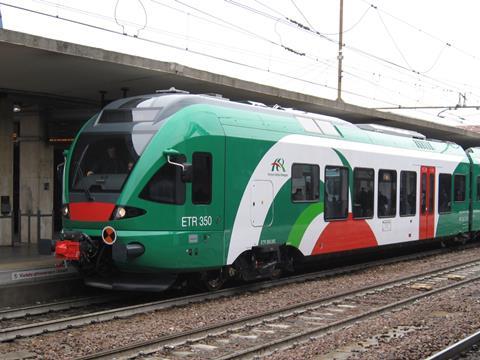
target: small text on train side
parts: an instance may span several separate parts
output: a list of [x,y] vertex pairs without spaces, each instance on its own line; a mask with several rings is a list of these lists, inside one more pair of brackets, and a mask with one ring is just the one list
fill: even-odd
[[210,226],[212,225],[212,216],[186,216],[181,218],[181,226],[184,227],[201,226],[199,227]]

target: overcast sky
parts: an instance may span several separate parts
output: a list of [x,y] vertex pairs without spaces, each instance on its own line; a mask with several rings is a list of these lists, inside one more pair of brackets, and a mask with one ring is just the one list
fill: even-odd
[[[337,66],[339,15],[339,0],[138,0],[60,0],[56,1],[36,0],[0,0],[4,28],[33,34],[176,63],[334,100],[337,96]],[[473,0],[416,0],[389,1],[369,0],[344,0],[344,66],[342,99],[346,102],[367,107],[379,108],[405,106],[431,106],[480,105],[480,43],[476,37],[480,32],[480,2]],[[434,109],[404,110],[387,110],[447,124],[458,125],[480,124],[480,110],[470,108],[454,110]]]

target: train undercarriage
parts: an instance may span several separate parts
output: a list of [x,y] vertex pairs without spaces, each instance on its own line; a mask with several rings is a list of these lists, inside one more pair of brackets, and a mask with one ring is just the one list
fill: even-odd
[[[133,272],[120,271],[115,264],[115,260],[133,257],[143,254],[144,250],[142,244],[130,244],[126,246],[112,246],[107,244],[99,238],[93,238],[81,232],[72,231],[64,233],[63,240],[56,243],[55,250],[58,257],[68,261],[76,267],[84,278],[87,285],[108,289],[119,290],[163,291],[173,287],[198,287],[212,291],[221,289],[228,280],[237,280],[246,282],[264,279],[275,279],[285,274],[294,272],[297,265],[303,262],[306,258],[296,249],[286,245],[274,245],[257,246],[241,254],[233,264],[218,268],[202,269],[193,273],[189,271],[168,272],[149,269]],[[440,239],[440,244],[444,247],[464,244],[468,241],[479,238],[479,233],[463,233],[451,237]]]

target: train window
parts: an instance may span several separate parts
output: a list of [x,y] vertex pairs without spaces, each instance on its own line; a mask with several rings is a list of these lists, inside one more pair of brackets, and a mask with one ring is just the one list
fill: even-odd
[[211,202],[212,192],[212,157],[210,153],[203,153],[197,152],[193,153],[192,162],[193,170],[192,193],[192,204],[208,204]]
[[305,130],[305,131],[309,132],[318,133],[322,134],[321,130],[318,128],[314,122],[314,120],[310,118],[300,117],[296,117]]
[[106,135],[102,133],[96,134],[83,133],[80,136],[74,148],[71,161],[69,177],[70,186],[73,191],[94,192],[119,192],[122,188],[133,167],[140,156],[135,150],[130,134],[122,134]]
[[477,186],[476,187],[477,190],[476,199],[478,202],[480,199],[480,176],[477,176],[476,181]]
[[464,175],[455,175],[454,178],[454,196],[455,202],[460,202],[465,201],[466,187],[466,176]]
[[97,123],[115,123],[138,122],[152,122],[160,112],[161,108],[135,108],[131,109],[108,109],[103,111]]
[[374,169],[355,168],[353,174],[354,179],[353,208],[353,218],[372,218],[374,210]]
[[318,201],[319,197],[319,173],[320,169],[318,165],[302,164],[293,164],[292,167],[291,192],[291,198],[293,202],[307,202]]
[[452,174],[439,174],[439,181],[438,204],[438,213],[447,213],[451,212],[451,206],[452,178]]
[[344,219],[348,217],[348,194],[349,190],[348,169],[344,167],[330,166],[325,167],[325,192],[324,196],[325,200],[325,207],[324,214],[325,220]]
[[412,216],[416,214],[416,192],[417,184],[416,182],[417,176],[416,172],[412,171],[401,171],[400,182],[400,216]]
[[[185,200],[185,184],[181,178],[182,171],[181,167],[169,163],[165,163],[149,181],[140,194],[140,198],[160,203],[175,204],[184,204]],[[181,155],[182,156],[172,156],[172,162],[182,163],[186,161],[185,156]]]
[[395,217],[396,211],[397,174],[395,170],[379,170],[378,179],[378,217]]

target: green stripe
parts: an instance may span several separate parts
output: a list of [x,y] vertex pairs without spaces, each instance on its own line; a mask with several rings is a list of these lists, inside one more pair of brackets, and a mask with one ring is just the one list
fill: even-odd
[[287,244],[294,246],[298,248],[305,232],[307,228],[314,219],[320,214],[324,212],[324,206],[323,202],[318,202],[312,204],[305,209],[296,220],[288,237]]

